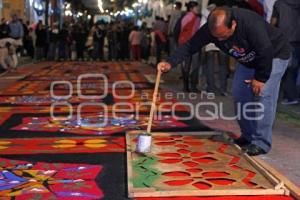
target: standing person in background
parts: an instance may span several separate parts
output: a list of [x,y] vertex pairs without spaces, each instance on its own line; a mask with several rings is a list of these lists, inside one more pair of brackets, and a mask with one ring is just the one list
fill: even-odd
[[12,15],[12,20],[9,24],[10,31],[9,36],[10,37],[16,40],[22,39],[24,35],[24,31],[22,23],[20,22],[16,14]]
[[27,48],[27,43],[26,38],[28,38],[28,35],[29,31],[27,26],[22,19],[19,19],[19,20],[21,23],[23,27],[23,34],[24,32],[22,39],[23,46],[20,47],[20,51],[22,57],[23,56],[25,55],[24,49],[25,51]]
[[110,24],[108,30],[107,35],[108,43],[109,55],[108,59],[111,60],[116,60],[120,57],[118,55],[120,51],[120,41],[118,39],[120,35],[119,34],[118,26],[119,25],[111,23],[113,24]]
[[67,48],[68,43],[69,33],[68,29],[67,24],[64,23],[62,28],[59,32],[59,58],[60,60],[64,60],[68,59],[68,46]]
[[94,32],[95,30],[93,25],[92,28],[91,28],[87,37],[86,44],[85,42],[85,47],[87,51],[88,55],[88,59],[91,60],[93,59],[93,51],[94,45],[93,38]]
[[131,24],[123,22],[120,22],[120,34],[119,39],[120,45],[120,49],[119,56],[120,54],[120,59],[124,60],[128,60],[130,57],[130,49],[128,40],[130,32],[131,32]]
[[93,35],[94,49],[94,54],[93,59],[96,60],[103,60],[104,56],[103,53],[104,53],[103,49],[104,47],[105,31],[103,25],[99,25],[101,24],[95,26],[95,30]]
[[23,44],[24,30],[23,25],[18,18],[16,14],[13,14],[12,16],[12,20],[9,24],[10,34],[9,32],[9,37],[16,40],[21,40],[20,44],[22,44],[21,46],[17,48],[17,54],[19,54],[22,48]]
[[284,79],[283,91],[284,93],[284,99],[281,103],[284,105],[293,105],[299,103],[298,96],[299,98],[299,92],[297,88],[297,78],[300,67],[300,0],[277,0],[274,5],[272,18],[271,23],[273,25],[280,28],[288,37],[290,43],[292,47],[292,54],[291,61]]
[[173,53],[177,46],[177,42],[174,36],[174,29],[177,21],[182,17],[183,13],[181,10],[182,6],[182,3],[180,2],[175,2],[175,6],[174,10],[171,11],[170,22],[169,20],[168,29],[169,43],[170,53]]
[[[178,35],[178,45],[181,45],[185,43],[190,39],[192,38],[199,28],[201,23],[201,20],[199,16],[200,11],[199,10],[198,3],[194,1],[190,1],[189,3],[188,1],[187,8],[188,12],[177,22],[177,27],[175,28],[180,30],[180,31]],[[197,92],[197,88],[199,77],[199,69],[200,65],[198,61],[199,61],[199,53],[185,58],[181,66],[182,75],[183,79],[183,90],[187,92],[191,89],[193,92]],[[189,86],[190,82],[191,80],[191,87]],[[180,24],[180,28],[178,27]],[[199,51],[201,50],[200,48]]]
[[263,5],[264,11],[264,16],[266,20],[266,21],[270,23],[271,21],[273,10],[274,5],[277,0],[260,0]]
[[26,41],[27,41],[27,47],[26,52],[27,50],[27,55],[31,57],[32,60],[34,57],[34,32],[32,28],[30,26],[29,31]]
[[56,53],[58,49],[59,37],[59,32],[58,25],[57,23],[53,23],[50,29],[49,30],[49,49],[48,56],[47,56],[49,60],[56,60],[57,58],[57,57]]
[[84,53],[85,45],[87,38],[87,34],[84,29],[82,25],[83,24],[77,24],[74,28],[73,38],[74,38],[76,49],[77,60],[84,60]]
[[30,44],[31,41],[30,40],[29,33],[30,25],[29,21],[25,21],[27,22],[23,24],[24,30],[24,35],[23,40],[24,48],[23,52],[24,51],[23,53],[28,56],[29,56],[28,53],[28,49],[32,47],[28,47],[32,44]]
[[8,25],[7,26],[7,22],[4,17],[3,19],[2,17],[1,21],[0,30],[0,39],[7,38],[9,37],[10,33],[10,29]]
[[148,29],[147,28],[145,24],[143,24],[142,27],[142,39],[141,43],[142,55],[142,59],[147,62],[149,58],[150,48],[150,30]]
[[141,46],[142,34],[138,27],[136,25],[131,32],[128,39],[130,43],[132,54],[133,59],[137,61],[140,61],[141,57]]
[[[215,81],[215,68],[217,65],[218,69],[219,86],[220,94],[223,96],[228,96],[227,89],[227,77],[229,72],[228,67],[229,60],[228,56],[224,53],[212,43],[209,43],[205,48],[206,65],[203,70],[206,78],[206,92],[209,93],[214,93],[216,88]],[[216,6],[217,5],[213,4],[208,5],[208,0],[202,0],[202,20],[201,24],[205,24],[209,15],[209,14]]]
[[152,65],[153,65],[157,64],[155,63],[158,62],[160,61],[156,61],[155,54],[156,56],[156,48],[155,33],[153,29],[151,30],[150,31],[150,54],[149,61],[148,63]]
[[36,60],[41,60],[45,58],[45,50],[47,34],[45,27],[42,22],[41,20],[40,20],[37,25],[35,32],[36,36],[36,40],[35,44],[36,48]]
[[263,4],[260,4],[262,3],[258,0],[245,0],[251,9],[257,13],[262,16],[264,16],[264,9]]
[[162,17],[156,16],[156,20],[153,26],[153,30],[155,34],[155,38],[156,54],[156,62],[158,63],[160,61],[162,52],[165,48],[167,43],[166,32],[167,34],[167,25]]

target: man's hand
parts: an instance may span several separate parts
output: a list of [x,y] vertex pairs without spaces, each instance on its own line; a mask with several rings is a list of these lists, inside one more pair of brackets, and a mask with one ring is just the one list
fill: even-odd
[[263,88],[265,84],[265,83],[258,81],[254,79],[250,80],[245,80],[245,83],[250,84],[251,84],[253,92],[256,96],[260,96],[262,93]]
[[171,68],[171,64],[167,62],[160,62],[157,66],[157,70],[160,70],[162,72],[168,72]]

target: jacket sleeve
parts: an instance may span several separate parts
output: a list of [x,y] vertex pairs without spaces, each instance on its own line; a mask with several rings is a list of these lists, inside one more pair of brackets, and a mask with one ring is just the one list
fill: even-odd
[[178,64],[182,62],[185,58],[190,56],[199,51],[202,47],[211,42],[211,40],[212,36],[210,35],[209,30],[207,24],[206,24],[200,28],[194,35],[191,39],[184,44],[178,47],[176,50],[167,60],[171,65],[172,67],[176,67],[177,65]]
[[256,20],[255,24],[247,25],[246,31],[247,37],[247,38],[249,42],[256,54],[256,56],[254,62],[255,73],[254,78],[259,81],[263,82],[267,82],[270,76],[272,69],[272,64],[274,56],[273,47],[265,26],[266,26],[264,21],[261,21],[257,22]]

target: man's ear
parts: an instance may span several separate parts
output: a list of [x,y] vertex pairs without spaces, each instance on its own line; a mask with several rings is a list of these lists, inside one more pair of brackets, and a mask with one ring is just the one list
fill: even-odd
[[236,20],[233,20],[232,23],[232,27],[231,27],[234,31],[235,29],[237,25],[237,24]]

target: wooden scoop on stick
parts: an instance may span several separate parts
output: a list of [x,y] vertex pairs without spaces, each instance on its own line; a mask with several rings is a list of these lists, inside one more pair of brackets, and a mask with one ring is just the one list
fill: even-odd
[[151,107],[148,124],[147,127],[147,131],[143,133],[138,135],[138,139],[136,148],[136,152],[141,153],[149,153],[151,150],[151,144],[152,138],[151,133],[151,129],[153,121],[154,113],[156,109],[156,103],[158,94],[158,90],[160,82],[162,72],[163,71],[159,70],[158,71],[155,83],[155,87],[153,95]]

